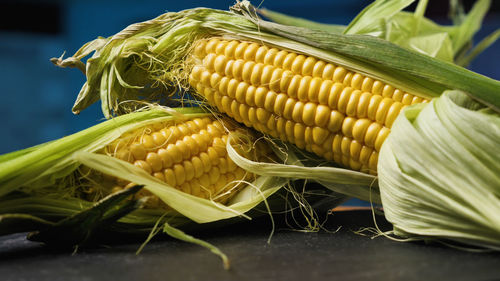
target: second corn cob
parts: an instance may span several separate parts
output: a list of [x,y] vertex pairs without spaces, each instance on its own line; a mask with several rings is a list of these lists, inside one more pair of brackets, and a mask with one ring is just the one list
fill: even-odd
[[[226,149],[229,133],[243,133],[250,137],[252,133],[238,126],[226,118],[225,120],[219,120],[214,117],[205,117],[189,120],[160,122],[128,132],[104,148],[104,153],[128,162],[142,169],[159,180],[175,188],[191,195],[224,203],[242,186],[241,181],[253,181],[254,177],[238,166],[228,157]],[[115,186],[109,191],[113,193],[135,184],[118,179],[114,179],[109,183]],[[161,207],[162,203],[157,197],[151,196],[148,202],[149,207]],[[144,190],[139,193],[139,197],[151,195],[148,191]],[[260,153],[264,154],[265,148],[261,147]],[[237,147],[240,152],[247,153]],[[254,152],[257,150],[245,149]],[[256,155],[247,155],[251,158]]]

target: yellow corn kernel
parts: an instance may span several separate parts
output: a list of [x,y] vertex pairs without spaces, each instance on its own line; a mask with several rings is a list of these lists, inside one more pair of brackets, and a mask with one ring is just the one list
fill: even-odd
[[149,152],[146,157],[146,161],[154,172],[158,172],[158,171],[162,170],[163,166],[162,161],[160,157],[157,153],[151,152]]
[[143,145],[137,143],[130,145],[130,150],[132,154],[135,159],[140,160],[145,159],[147,152]]
[[135,166],[144,170],[148,173],[150,174],[152,173],[152,169],[151,167],[146,161],[142,160],[136,160],[134,163]]

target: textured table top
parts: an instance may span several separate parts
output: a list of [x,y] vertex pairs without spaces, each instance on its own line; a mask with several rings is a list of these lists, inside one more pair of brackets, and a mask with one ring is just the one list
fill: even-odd
[[[384,237],[365,236],[354,233],[362,227],[373,226],[372,212],[366,210],[335,212],[324,225],[325,230],[311,233],[292,231],[283,223],[283,217],[276,217],[277,227],[270,244],[266,244],[272,227],[267,217],[194,235],[215,245],[228,255],[231,262],[231,270],[223,270],[221,259],[202,247],[167,238],[149,242],[140,255],[134,254],[142,242],[118,241],[111,245],[81,250],[76,253],[48,248],[40,244],[27,241],[21,234],[0,237],[0,280],[12,280],[369,280],[500,280],[500,253],[475,253],[449,248],[437,243],[427,244],[420,242],[405,243],[393,241]],[[388,230],[390,226],[381,216],[377,216],[377,223],[383,230]]]

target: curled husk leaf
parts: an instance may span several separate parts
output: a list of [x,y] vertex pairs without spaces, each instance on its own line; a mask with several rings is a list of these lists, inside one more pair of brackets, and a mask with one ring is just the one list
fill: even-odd
[[380,192],[386,218],[394,225],[394,233],[399,236],[449,240],[498,250],[500,245],[500,170],[500,155],[497,150],[500,140],[500,116],[469,98],[464,93],[457,91],[447,91],[439,98],[433,100],[430,104],[413,106],[400,115],[392,127],[392,131],[382,147],[378,164]]

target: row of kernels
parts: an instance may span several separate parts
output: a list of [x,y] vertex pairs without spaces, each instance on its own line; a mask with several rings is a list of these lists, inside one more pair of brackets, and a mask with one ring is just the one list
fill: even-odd
[[[299,100],[304,101],[313,101],[317,100],[321,105],[328,105],[331,110],[336,110],[348,116],[356,116],[360,118],[367,117],[382,124],[386,124],[389,128],[397,116],[404,106],[400,103],[387,98],[382,98],[378,95],[373,95],[367,92],[362,92],[349,87],[345,87],[339,83],[334,83],[327,80],[320,83],[319,81],[315,83],[305,83],[311,86],[308,90],[306,85],[303,90],[298,91]],[[295,93],[292,82],[287,92]],[[308,108],[312,109],[316,103],[310,103]],[[304,76],[301,81],[308,81]]]
[[187,135],[196,133],[210,124],[214,122],[214,121],[207,117],[208,118],[196,118],[177,125],[165,127],[152,133],[149,135],[143,135],[139,142],[144,143],[147,148],[153,149],[156,147],[165,146],[166,144],[173,143]]
[[[234,188],[234,184],[229,183],[235,180],[244,180],[251,177],[251,175],[247,175],[243,169],[239,168],[239,171],[236,167],[224,170],[214,167],[207,173],[205,173],[195,179],[189,175],[189,171],[185,169],[186,175],[182,176],[182,169],[179,169],[173,172],[171,171],[166,171],[164,175],[159,173],[155,173],[155,177],[169,184],[175,188],[186,193],[203,198],[209,198],[228,189]],[[147,190],[143,190],[134,196],[137,198],[147,197],[146,208],[156,208],[165,207],[164,203]],[[130,183],[125,186],[116,186],[110,191],[113,193],[135,185],[136,184]],[[220,201],[223,199],[216,198],[216,201]]]
[[131,143],[137,140],[138,136],[158,131],[164,128],[172,125],[172,122],[160,122],[156,124],[152,124],[137,130],[125,132],[119,138],[115,140],[106,147],[107,152],[114,153],[118,151],[123,149],[127,149],[130,144]]
[[[293,143],[298,147],[315,153],[319,155],[323,156],[327,159],[332,160],[356,170],[360,170],[363,165],[376,169],[376,159],[377,155],[373,148],[367,146],[355,141],[356,140],[346,143],[346,141],[351,139],[346,136],[344,142],[343,149],[332,153],[334,136],[337,138],[345,138],[340,134],[333,135],[333,134],[319,127],[307,127],[300,123],[297,123],[291,120],[287,120],[281,117],[269,119],[269,123],[272,123],[270,131],[274,136],[286,141]],[[349,144],[349,150],[346,150],[346,144]]]
[[[372,87],[371,92],[374,94],[380,95],[385,98],[389,98],[395,101],[400,102],[404,105],[409,105],[424,102],[428,102],[428,100],[403,91],[399,89],[397,89],[390,85],[379,81],[375,80]],[[369,78],[365,78],[365,80],[367,79]]]
[[[214,138],[211,146],[207,148],[206,152],[198,149],[186,152],[189,148],[188,146],[184,147],[178,144],[186,142],[179,141],[175,144],[171,144],[165,149],[160,149],[157,153],[149,152],[144,160],[136,160],[133,164],[151,174],[156,173],[172,167],[175,171],[180,169],[179,165],[182,163],[184,166],[193,167],[192,161],[206,166],[211,163],[218,161],[218,156],[223,156],[225,154],[219,155],[219,150],[213,147],[215,143],[218,147],[221,138]],[[197,161],[194,159],[200,159],[204,161]],[[200,168],[199,164],[196,168]],[[187,160],[191,158],[191,161]]]
[[366,92],[382,96],[382,97],[391,99],[394,101],[400,102],[404,105],[409,105],[424,102],[429,102],[425,99],[403,91],[394,87],[390,85],[374,79],[370,77],[365,76],[359,73],[354,73],[350,81],[344,80],[344,84],[362,92]]
[[[206,84],[207,74],[216,73],[222,77],[233,78],[247,82],[255,86],[269,85],[275,88],[279,85],[282,70],[279,69],[272,66],[266,65],[252,61],[236,60],[229,60],[224,56],[218,56],[215,58],[209,54],[205,59],[203,69],[199,66],[194,68],[192,73],[193,79],[201,81]],[[201,70],[209,71],[209,73],[205,73]],[[273,81],[279,82],[273,84]]]
[[[343,87],[343,84],[330,82],[322,83],[317,79],[305,76],[297,79],[294,76],[289,84],[284,86],[289,86],[285,90],[289,97],[293,98],[297,96],[300,101],[313,101],[317,100],[321,103],[327,104],[333,109],[337,109],[341,112],[349,116],[354,116],[363,117],[367,116],[373,120],[390,127],[397,116],[403,107],[403,105],[388,98],[382,98],[378,95],[373,95],[367,92],[362,92],[349,87]],[[258,87],[252,86],[244,82],[240,82],[236,79],[225,79],[219,88],[221,92],[225,92],[231,97],[235,98],[241,103],[246,102],[250,105],[257,105],[257,107],[264,107],[269,111],[272,106],[276,96],[279,96],[273,91],[269,91],[264,87]],[[315,107],[315,103],[309,103],[309,108]],[[306,122],[313,119],[305,119],[306,125],[313,125]],[[301,103],[293,103],[300,107]],[[255,101],[251,98],[255,96]]]
[[[268,64],[284,70],[289,70],[296,74],[307,76],[317,77],[338,82],[364,92],[368,92],[390,98],[408,105],[426,101],[424,99],[402,91],[382,82],[358,73],[353,73],[340,66],[336,66],[313,57],[308,57],[285,51],[280,51],[275,48],[270,49],[265,46],[260,46],[259,44],[234,41],[229,42],[213,39],[209,41],[206,55],[212,53],[226,56],[225,60],[230,59],[242,59],[241,64],[247,61],[253,61],[264,64],[261,68]],[[227,46],[231,46],[227,52],[217,51]]]
[[[196,43],[194,53],[199,59],[203,59],[207,54],[211,54],[224,55],[229,58],[235,58],[251,60],[255,60],[258,55],[259,51],[260,45],[255,43],[250,43],[235,41],[231,41],[221,40],[217,38],[213,38],[209,40],[201,40]],[[260,56],[265,48],[260,50]]]
[[165,146],[176,141],[184,135],[183,132],[187,132],[190,133],[198,131],[209,122],[213,122],[208,118],[204,118],[202,119],[198,118],[187,122],[189,127],[190,127],[188,132],[184,126],[179,126],[171,125],[165,128],[163,128],[154,132],[144,133],[145,129],[140,129],[144,132],[138,137],[138,140],[131,144],[127,143],[130,147],[130,151],[135,159],[141,160],[145,158],[148,150],[153,150],[159,148],[157,147]]
[[[235,60],[228,60],[223,56],[219,56],[215,59],[213,54],[209,54],[204,61],[204,67],[194,67],[190,80],[199,81],[207,85],[210,80],[213,88],[223,77],[232,78],[246,82],[256,87],[263,86],[267,86],[270,90],[287,94],[291,97],[304,101],[318,101],[318,95],[325,95],[324,92],[320,94],[321,83],[325,80],[317,77],[313,77],[306,75],[293,74],[292,71],[258,63],[251,61]],[[218,75],[209,76],[215,71]],[[327,80],[327,84],[333,81]],[[222,82],[228,82],[228,80]]]
[[[251,61],[255,64],[260,64],[260,68],[267,66],[274,66],[283,70],[288,70],[296,74],[307,76],[320,77],[349,85],[352,74],[345,69],[312,57],[276,49],[260,45],[256,43],[250,43],[234,41],[229,42],[216,39],[212,39],[207,42],[198,44],[197,49],[201,49],[205,46],[204,51],[195,51],[195,55],[204,60],[204,64],[210,69],[215,69],[222,75],[223,65],[232,60],[231,64],[238,60],[242,60],[236,63],[236,69],[241,70],[243,64]],[[230,73],[225,74],[230,76]]]
[[[324,126],[333,132],[339,131],[345,116],[337,111],[331,110],[326,105],[317,105],[313,103],[308,103],[304,104],[288,97],[283,94],[276,95],[274,92],[270,91],[266,93],[264,88],[259,88],[259,91],[247,91],[246,99],[240,98],[240,94],[230,95],[221,95],[217,92],[213,94],[213,100],[208,100],[239,122],[243,122],[245,125],[255,127],[257,122],[265,125],[271,130],[264,130],[261,128],[255,128],[265,133],[269,133],[273,131],[274,125],[272,114],[293,120],[297,123],[305,122],[305,125],[318,127],[317,131]],[[204,86],[198,83],[198,90],[205,91]],[[249,106],[246,104],[252,104],[258,107]],[[249,100],[248,97],[255,97],[255,101],[253,98]],[[221,89],[227,91],[227,88],[224,87]],[[229,96],[234,96],[236,100],[233,99]]]
[[228,42],[223,40],[216,39],[212,39],[207,42],[202,43],[198,45],[201,50],[205,46],[204,51],[195,51],[195,54],[201,59],[206,59],[207,56],[214,55],[207,60],[213,62],[218,54],[220,60],[224,59],[219,56],[224,56],[226,60],[237,60],[252,61],[267,65],[272,65],[276,67],[291,71],[294,73],[306,76],[322,77],[326,79],[330,79],[335,78],[335,81],[343,82],[347,71],[342,68],[336,71],[336,66],[324,62],[313,57],[303,55],[267,47],[256,43],[252,43],[233,41]]
[[[382,96],[360,91],[350,87],[345,87],[339,83],[319,81],[319,78],[301,77],[294,76],[290,82],[284,84],[286,89],[280,89],[286,91],[289,97],[297,97],[301,101],[313,101],[317,100],[321,103],[327,104],[333,109],[337,109],[341,112],[349,116],[356,116],[362,118],[367,116],[373,120],[390,127],[403,107],[402,103],[396,102],[389,98],[382,98]],[[273,106],[273,102],[278,95],[273,91],[269,91],[264,87],[256,87],[245,82],[241,82],[237,79],[222,78],[219,89],[221,92],[226,93],[231,97],[236,99],[241,103],[245,102],[252,106],[262,107],[266,106],[268,111]],[[210,71],[204,71],[205,76],[210,76]],[[309,108],[315,107],[315,103],[309,103]],[[300,107],[303,103],[292,103]],[[213,72],[212,76],[219,76]],[[289,100],[289,105],[294,100]],[[306,118],[306,123],[308,126],[307,120],[313,121]],[[316,115],[306,115],[311,117]],[[206,81],[205,85],[210,84]],[[256,97],[255,101],[252,97]]]
[[[403,105],[388,98],[385,99],[367,92],[362,92],[349,87],[345,87],[339,83],[334,83],[327,80],[320,82],[314,78],[309,81],[305,76],[300,80],[309,82],[311,83],[300,83],[300,85],[308,85],[311,87],[304,86],[295,92],[294,83],[289,83],[288,93],[292,93],[291,97],[295,96],[294,93],[298,92],[297,95],[301,101],[317,101],[323,105],[327,105],[330,109],[338,111],[349,116],[356,116],[360,118],[367,117],[382,124],[386,124],[389,128],[403,107]],[[309,107],[312,108],[314,103],[310,103]],[[299,83],[295,83],[297,86]]]
[[367,164],[361,162],[361,155],[366,158],[365,155],[369,154],[368,159],[374,153],[370,153],[372,149],[355,142],[346,137],[339,134],[330,134],[326,140],[321,145],[315,144],[306,146],[307,150],[323,157],[328,160],[332,160],[337,163],[354,170],[361,170],[362,168],[367,166]]

